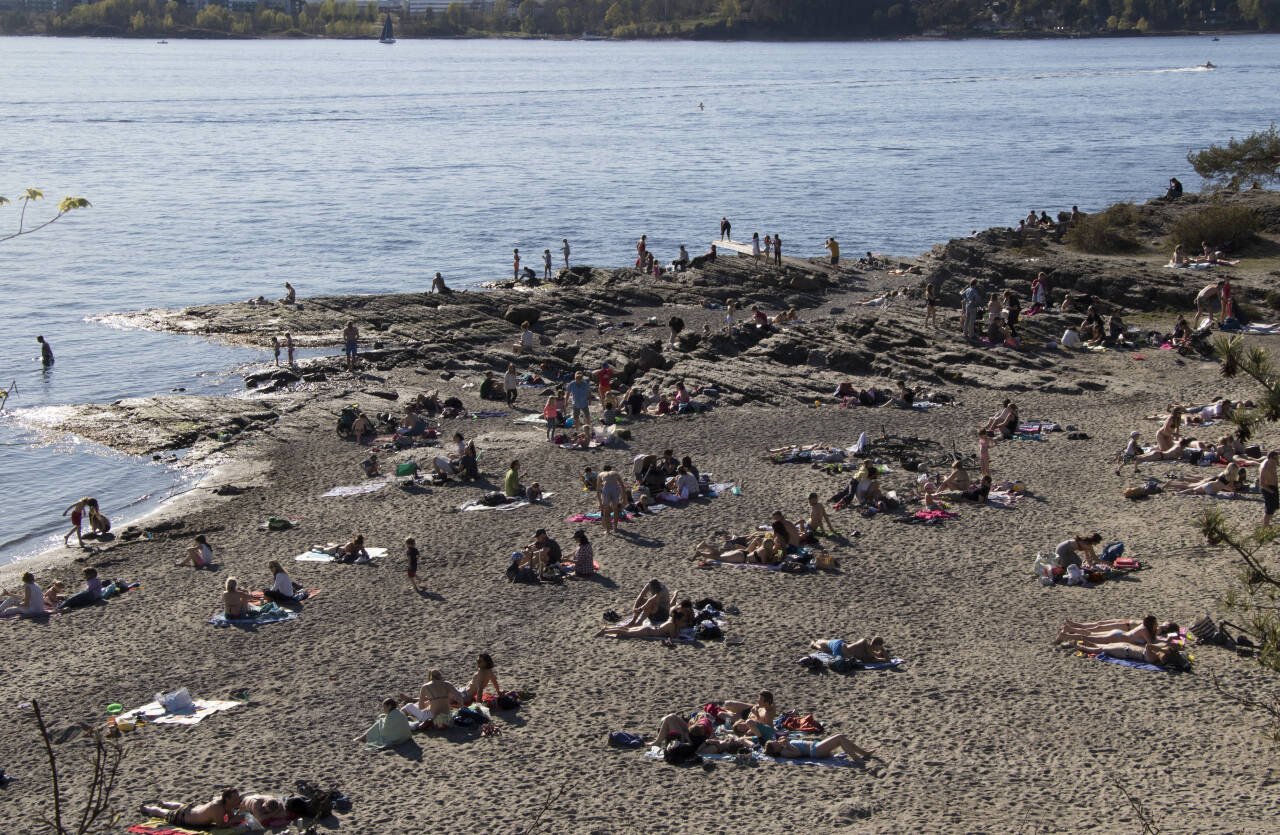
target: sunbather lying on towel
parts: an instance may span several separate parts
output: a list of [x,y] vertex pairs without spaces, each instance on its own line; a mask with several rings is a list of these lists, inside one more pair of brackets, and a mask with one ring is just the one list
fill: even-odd
[[771,565],[777,564],[781,559],[784,548],[780,548],[777,543],[785,541],[786,535],[784,527],[778,522],[772,523],[773,533],[769,536],[757,535],[750,538],[746,546],[725,551],[712,558],[720,562]]
[[880,635],[849,642],[842,639],[819,639],[811,642],[810,647],[818,651],[864,663],[876,663],[889,662],[891,658],[885,647],[884,639]]
[[1088,623],[1082,623],[1064,620],[1054,643],[1086,641],[1093,642],[1110,642],[1130,644],[1139,646],[1156,642],[1159,635],[1178,631],[1177,625],[1170,622],[1163,625],[1158,624],[1157,619],[1152,615],[1148,614],[1139,622],[1124,620],[1101,621]]
[[763,723],[772,726],[777,716],[774,697],[771,691],[763,690],[758,694],[757,700],[754,704],[743,701],[725,700],[717,705],[729,712],[738,720],[749,720]]
[[428,671],[428,681],[421,686],[419,697],[416,702],[404,694],[400,694],[399,699],[405,703],[402,709],[404,713],[424,724],[430,722],[432,727],[440,729],[449,727],[451,723],[451,704],[461,705],[466,702],[466,696],[451,683],[444,680],[441,671],[433,668]]
[[865,750],[858,746],[844,734],[836,734],[820,741],[812,741],[792,740],[786,737],[764,742],[764,754],[774,757],[820,759],[834,755],[838,751],[843,751],[850,759],[875,759],[875,749]]
[[363,535],[358,533],[347,543],[341,546],[333,545],[323,546],[317,545],[312,547],[312,551],[319,553],[324,553],[334,557],[338,562],[351,563],[364,563],[370,561],[370,556],[366,549]]
[[1177,647],[1166,644],[1148,644],[1144,646],[1122,643],[1097,644],[1088,642],[1081,642],[1078,646],[1085,651],[1104,653],[1111,657],[1149,663],[1157,666],[1181,669],[1187,666],[1187,659]]
[[691,600],[685,598],[669,610],[669,620],[659,626],[642,625],[605,627],[599,630],[595,636],[612,635],[621,638],[660,637],[674,639],[679,636],[681,631],[692,626],[694,613]]
[[1168,460],[1180,460],[1188,458],[1193,448],[1191,440],[1186,438],[1180,439],[1168,449],[1161,449],[1159,445],[1159,432],[1157,438],[1157,447],[1136,457],[1135,462],[1144,462]]
[[237,789],[228,788],[223,790],[219,796],[206,803],[189,803],[185,804],[163,801],[153,805],[143,805],[139,808],[143,814],[161,818],[170,825],[188,828],[234,827],[244,822],[244,816],[239,810],[241,798]]

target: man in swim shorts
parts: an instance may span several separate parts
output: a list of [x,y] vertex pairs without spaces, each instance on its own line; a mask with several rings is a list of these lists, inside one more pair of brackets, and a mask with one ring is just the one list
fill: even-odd
[[1273,515],[1280,507],[1280,493],[1277,482],[1277,464],[1280,459],[1280,450],[1272,450],[1267,455],[1260,469],[1259,476],[1259,488],[1262,494],[1264,503],[1264,515],[1262,524],[1264,528],[1269,526]]
[[141,805],[140,810],[144,814],[164,819],[167,824],[187,828],[237,827],[244,822],[244,815],[239,811],[240,799],[239,791],[231,787],[223,790],[219,796],[206,803],[201,804],[193,803],[182,804],[163,801],[154,805]]

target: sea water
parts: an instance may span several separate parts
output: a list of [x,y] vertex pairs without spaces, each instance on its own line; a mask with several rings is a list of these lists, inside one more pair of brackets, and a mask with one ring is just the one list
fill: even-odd
[[[27,210],[27,226],[49,218],[62,195],[85,196],[94,204],[37,233],[0,244],[0,388],[17,383],[0,430],[0,562],[51,546],[65,530],[62,508],[90,494],[119,522],[185,485],[174,465],[108,453],[82,441],[29,428],[44,407],[170,392],[241,392],[240,372],[270,360],[269,352],[113,327],[91,317],[118,311],[280,296],[288,279],[301,295],[423,291],[437,270],[455,287],[508,277],[513,247],[540,273],[542,252],[569,238],[574,262],[613,267],[631,262],[641,232],[659,259],[704,252],[727,215],[735,238],[781,233],[785,254],[818,255],[833,234],[847,256],[867,251],[910,255],[988,225],[1013,225],[1030,210],[1093,209],[1161,194],[1170,175],[1198,188],[1186,152],[1269,126],[1280,94],[1280,37],[1242,36],[1129,39],[806,44],[526,41],[215,41],[0,38],[0,196],[40,187],[48,198]],[[48,337],[58,362],[42,371],[37,334]],[[0,207],[0,236],[17,227],[18,206]]]

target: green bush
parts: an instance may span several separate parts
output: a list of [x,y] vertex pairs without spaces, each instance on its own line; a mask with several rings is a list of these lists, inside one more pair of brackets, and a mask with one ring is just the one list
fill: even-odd
[[1068,231],[1066,238],[1068,246],[1079,251],[1096,254],[1107,254],[1133,251],[1139,247],[1135,229],[1139,216],[1137,208],[1131,203],[1118,203],[1099,213],[1082,216]]
[[1180,244],[1188,253],[1200,253],[1202,241],[1214,249],[1221,249],[1229,244],[1233,247],[1238,247],[1251,240],[1260,227],[1259,219],[1254,211],[1245,207],[1214,205],[1186,214],[1172,224],[1169,241],[1171,245]]

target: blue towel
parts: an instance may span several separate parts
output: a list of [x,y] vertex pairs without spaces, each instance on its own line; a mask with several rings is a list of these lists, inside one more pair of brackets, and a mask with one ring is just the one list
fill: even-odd
[[1114,658],[1104,653],[1100,653],[1093,657],[1100,661],[1123,666],[1150,671],[1167,672],[1171,673],[1177,671],[1172,669],[1163,667],[1145,662],[1141,662],[1127,659]]

